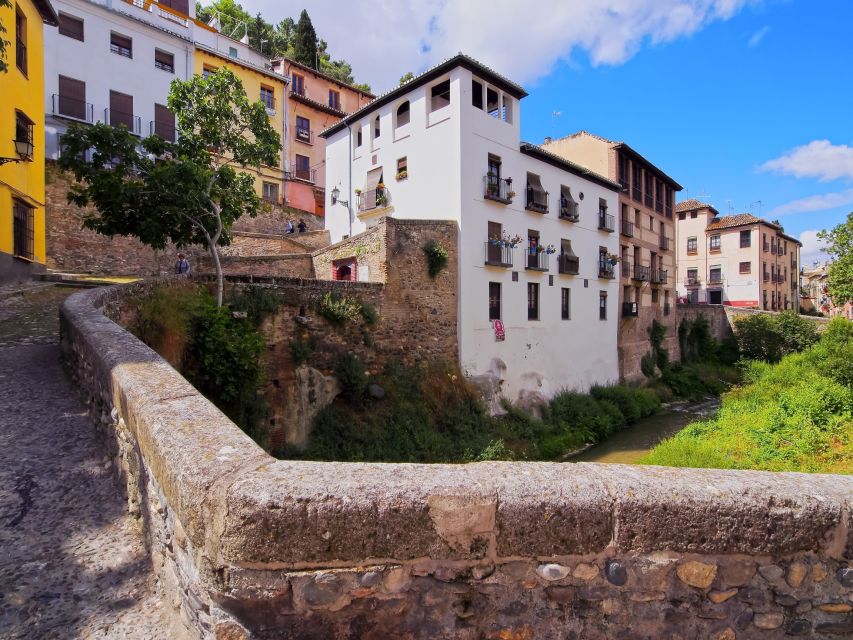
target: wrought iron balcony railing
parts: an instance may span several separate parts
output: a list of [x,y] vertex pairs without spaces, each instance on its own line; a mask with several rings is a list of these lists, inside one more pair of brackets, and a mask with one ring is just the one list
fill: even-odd
[[600,211],[598,218],[598,229],[607,231],[612,233],[615,229],[615,219],[613,215],[610,215],[605,212]]
[[81,121],[82,122],[91,123],[94,121],[93,112],[93,104],[81,100],[58,94],[52,94],[52,114]]
[[492,241],[486,241],[484,246],[485,248],[485,265],[509,268],[513,266],[513,246],[496,243]]
[[122,125],[126,126],[129,132],[137,136],[141,135],[141,117],[130,113],[106,108],[104,112],[104,121],[111,126],[116,127]]
[[544,251],[540,251],[538,246],[528,246],[528,249],[526,259],[526,269],[541,271],[549,271],[549,255]]
[[511,186],[512,182],[511,179],[505,179],[494,176],[486,175],[484,178],[484,198],[490,200],[506,204],[510,204],[514,195]]
[[562,274],[579,275],[579,257],[565,254],[560,254],[558,264],[558,272]]

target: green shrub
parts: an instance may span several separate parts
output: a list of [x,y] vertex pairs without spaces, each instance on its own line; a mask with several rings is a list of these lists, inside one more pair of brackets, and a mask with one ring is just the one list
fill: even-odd
[[360,312],[366,326],[375,326],[379,321],[379,315],[374,306],[368,303],[362,303]]
[[422,248],[427,258],[428,273],[430,278],[434,278],[448,265],[448,252],[436,240],[431,240]]
[[316,348],[315,342],[311,339],[306,340],[299,338],[297,338],[290,341],[288,346],[291,357],[293,361],[296,365],[300,365],[308,361],[311,356],[314,352]]
[[139,299],[136,304],[135,315],[129,327],[130,331],[162,356],[176,369],[182,370],[186,348],[191,336],[193,319],[212,298],[208,291],[202,287],[183,283],[179,285],[159,285],[152,288],[147,295]]
[[362,315],[362,307],[361,303],[354,299],[347,296],[340,296],[327,292],[320,300],[317,305],[318,314],[334,325],[340,325],[346,322],[352,322]]
[[759,313],[736,319],[735,324],[735,333],[740,353],[744,357],[774,363],[789,353],[799,352],[815,344],[818,338],[814,322],[800,317],[796,312],[788,310],[773,316]]
[[630,424],[637,421],[640,416],[640,410],[637,404],[634,391],[626,386],[595,386],[590,389],[590,395],[598,401],[606,400],[613,403],[617,407],[626,423]]
[[801,317],[794,310],[785,310],[773,318],[779,335],[783,354],[800,352],[810,347],[817,342],[818,338],[815,322]]
[[338,360],[335,369],[335,375],[341,387],[341,393],[343,397],[352,400],[358,400],[362,399],[366,392],[369,381],[362,362],[355,354],[348,353]]
[[717,344],[710,332],[710,324],[702,315],[693,320],[683,320],[679,326],[678,333],[682,362],[686,363],[711,360],[715,358],[717,350]]
[[257,327],[269,315],[276,312],[282,303],[281,295],[272,288],[256,285],[231,288],[227,302],[228,306],[235,311],[245,312],[249,321]]
[[640,363],[641,371],[646,378],[653,378],[655,375],[655,356],[653,352],[650,351],[641,357]]

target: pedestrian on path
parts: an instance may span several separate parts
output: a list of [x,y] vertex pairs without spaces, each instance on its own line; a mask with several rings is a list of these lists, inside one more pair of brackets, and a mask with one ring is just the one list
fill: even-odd
[[190,263],[186,258],[184,253],[178,253],[178,259],[175,265],[175,273],[179,275],[190,276]]
[[300,220],[298,226],[299,233],[303,233],[307,231],[307,225],[304,220],[304,218],[300,218]]
[[295,231],[294,225],[292,219],[288,218],[286,221],[286,225],[285,232],[287,234],[293,234]]

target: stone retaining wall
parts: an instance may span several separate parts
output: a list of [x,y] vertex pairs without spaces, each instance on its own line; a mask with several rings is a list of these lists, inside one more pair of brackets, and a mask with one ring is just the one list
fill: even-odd
[[853,636],[853,478],[844,476],[702,470],[563,463],[482,463],[466,465],[357,464],[277,461],[268,456],[155,353],[102,314],[101,309],[121,301],[122,287],[81,292],[67,299],[60,316],[63,355],[111,451],[133,512],[147,535],[166,605],[182,620],[187,637],[224,639],[341,638],[519,639],[584,638],[840,638]]
[[[758,314],[777,315],[777,312],[717,305],[677,304],[677,319],[679,324],[684,320],[694,320],[699,317],[703,317],[708,321],[711,335],[719,342],[734,337],[733,324],[740,318]],[[814,322],[818,332],[823,332],[831,319],[818,317],[801,315],[801,317]]]

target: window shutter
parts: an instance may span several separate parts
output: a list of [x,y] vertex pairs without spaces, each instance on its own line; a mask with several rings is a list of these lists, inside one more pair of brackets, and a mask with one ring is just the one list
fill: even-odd
[[110,125],[115,126],[123,124],[132,132],[134,131],[133,122],[133,96],[110,90]]
[[75,17],[59,13],[59,24],[58,29],[60,34],[76,39],[80,41],[84,41],[84,21]]
[[174,55],[170,53],[155,49],[155,61],[170,68],[174,71]]
[[166,106],[159,104],[155,104],[155,114],[154,133],[167,141],[175,141],[175,116]]
[[83,120],[87,119],[87,109],[85,99],[86,95],[85,90],[85,82],[63,76],[59,76],[59,101],[58,110],[60,114]]

